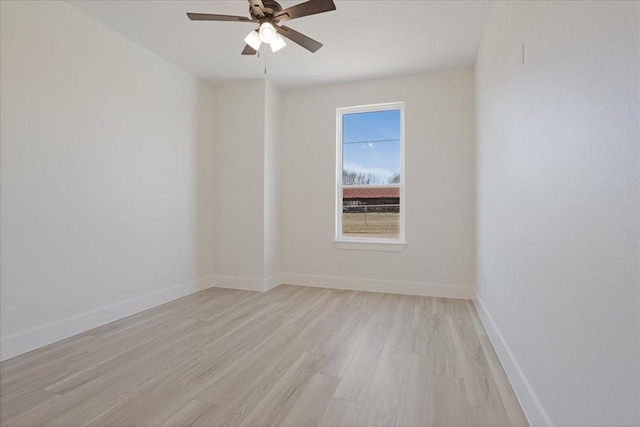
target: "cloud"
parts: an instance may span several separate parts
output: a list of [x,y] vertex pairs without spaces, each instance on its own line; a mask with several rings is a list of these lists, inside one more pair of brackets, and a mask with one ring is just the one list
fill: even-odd
[[383,168],[368,168],[361,165],[357,163],[349,162],[344,162],[343,167],[344,170],[363,174],[372,174],[384,179],[385,181],[393,175],[393,172],[387,169]]

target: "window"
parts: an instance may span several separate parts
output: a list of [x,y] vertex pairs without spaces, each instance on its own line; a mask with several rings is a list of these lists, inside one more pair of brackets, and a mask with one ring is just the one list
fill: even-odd
[[356,107],[338,108],[337,113],[337,189],[336,238],[338,242],[386,243],[404,243],[404,130],[404,103],[391,103]]

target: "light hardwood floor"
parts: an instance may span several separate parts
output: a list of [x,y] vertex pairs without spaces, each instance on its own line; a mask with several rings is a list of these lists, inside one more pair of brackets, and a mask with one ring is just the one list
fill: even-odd
[[282,285],[266,293],[212,288],[114,322],[7,361],[0,364],[0,425],[5,426],[223,426],[237,425],[328,426],[520,426],[528,423],[470,301],[314,288]]

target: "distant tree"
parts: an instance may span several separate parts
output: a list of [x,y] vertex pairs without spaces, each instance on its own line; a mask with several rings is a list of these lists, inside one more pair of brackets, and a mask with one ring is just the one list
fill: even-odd
[[357,173],[350,171],[349,171],[343,169],[343,185],[355,185],[356,181]]
[[401,174],[397,173],[388,178],[388,183],[391,184],[399,184],[400,182],[400,175]]
[[377,175],[369,173],[367,174],[350,171],[343,169],[343,185],[360,185],[383,184],[384,180]]

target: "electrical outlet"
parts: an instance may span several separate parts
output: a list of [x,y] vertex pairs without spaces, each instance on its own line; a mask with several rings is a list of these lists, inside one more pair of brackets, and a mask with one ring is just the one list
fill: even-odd
[[176,275],[178,270],[177,265],[176,263],[172,263],[171,266],[171,271],[172,275]]
[[337,256],[336,261],[336,265],[338,266],[342,266],[343,264],[343,257],[341,256]]
[[481,289],[482,291],[486,291],[487,287],[487,278],[485,277],[483,277],[482,282]]

